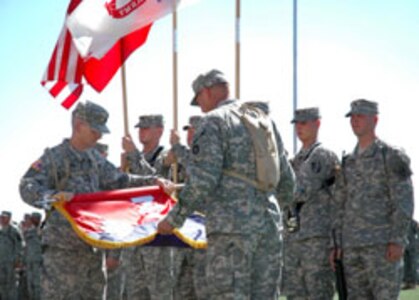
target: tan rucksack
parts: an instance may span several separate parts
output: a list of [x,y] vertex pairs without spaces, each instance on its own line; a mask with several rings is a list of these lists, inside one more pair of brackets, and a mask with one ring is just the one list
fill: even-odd
[[250,184],[260,190],[265,191],[270,191],[275,189],[280,179],[280,164],[279,155],[275,133],[272,122],[268,114],[268,112],[261,108],[262,102],[243,102],[238,109],[233,109],[232,112],[237,115],[246,127],[251,137],[255,154],[256,166],[256,172],[257,176],[256,181],[231,170],[224,170],[225,174],[238,178]]

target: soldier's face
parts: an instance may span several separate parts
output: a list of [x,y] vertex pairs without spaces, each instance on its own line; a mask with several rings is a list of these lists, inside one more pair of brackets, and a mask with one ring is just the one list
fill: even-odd
[[297,122],[295,123],[296,133],[300,141],[304,143],[306,141],[310,141],[317,138],[317,135],[320,123],[319,120],[308,120],[310,121]]
[[211,100],[211,88],[203,88],[198,94],[196,98],[196,100],[201,109],[201,111],[205,113],[210,111],[214,109],[215,107],[214,103]]
[[0,224],[3,226],[7,226],[10,222],[10,218],[5,216],[1,216],[0,219]]
[[351,126],[354,133],[357,137],[360,137],[373,133],[378,119],[377,116],[373,115],[356,114],[352,114],[350,120]]
[[139,139],[141,143],[141,144],[145,144],[157,142],[159,141],[163,132],[163,128],[161,127],[150,127],[146,128],[140,128],[139,131]]
[[79,134],[79,138],[85,149],[91,148],[95,146],[98,140],[101,138],[102,134],[98,131],[92,128],[89,124],[85,122],[81,122],[79,128],[78,132]]

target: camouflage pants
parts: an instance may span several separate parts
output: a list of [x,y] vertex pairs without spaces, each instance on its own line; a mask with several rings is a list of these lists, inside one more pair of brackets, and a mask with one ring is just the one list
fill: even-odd
[[0,262],[0,300],[8,300],[12,300],[16,299],[17,295],[16,276],[15,278],[14,264],[13,262],[9,262],[5,261],[7,262]]
[[287,299],[301,299],[322,300],[333,299],[334,289],[334,275],[329,263],[328,258],[330,251],[328,238],[313,238],[300,241],[291,241],[286,239],[284,242],[284,256],[283,283],[281,293],[287,294]]
[[94,253],[93,250],[81,251],[70,250],[53,247],[47,247],[43,254],[43,266],[41,276],[41,299],[46,300],[102,300],[105,282],[105,275],[102,267],[103,263],[101,253]]
[[41,276],[41,263],[40,261],[38,262],[28,262],[27,264],[26,273],[27,287],[27,291],[30,300],[40,300],[41,290],[40,278]]
[[200,299],[204,300],[208,299],[205,290],[206,286],[205,269],[205,255],[206,251],[201,249],[184,248],[177,250],[183,253],[183,260],[180,266],[180,272],[177,277],[176,283],[174,288],[173,299],[176,300],[193,300]]
[[107,271],[106,290],[106,300],[119,300],[123,299],[124,285],[125,276],[124,271],[123,265],[119,265],[116,269]]
[[206,255],[206,265],[207,287],[208,299],[217,300],[265,299],[263,300],[278,299],[278,288],[280,277],[280,263],[281,241],[279,233],[273,228],[254,236],[235,234],[212,234],[208,236],[208,247]]
[[394,263],[388,262],[385,257],[386,249],[386,245],[376,245],[374,246],[355,248],[345,248],[343,251],[343,258],[344,270],[347,284],[348,294],[348,300],[378,299],[383,300],[398,299],[400,290],[402,269],[402,265],[401,260]]
[[418,281],[418,277],[417,272],[418,262],[416,244],[416,240],[413,239],[408,245],[405,250],[404,257],[404,270],[403,281],[406,283],[412,283],[416,284]]
[[182,248],[162,247],[137,247],[132,250],[130,262],[127,267],[127,291],[128,299],[132,300],[143,299],[159,300],[172,299],[173,294],[177,279],[179,276],[185,255]]

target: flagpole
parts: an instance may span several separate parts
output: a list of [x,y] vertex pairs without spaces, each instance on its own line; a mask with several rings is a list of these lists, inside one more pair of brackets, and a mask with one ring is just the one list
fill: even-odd
[[235,93],[236,100],[240,98],[240,11],[241,9],[240,4],[240,0],[236,0],[236,13],[235,18],[236,16],[235,23],[235,76],[236,80]]
[[[297,108],[298,95],[297,76],[297,22],[297,0],[294,0],[293,3],[293,114],[295,113],[294,112]],[[295,126],[294,125],[293,136],[293,153],[295,154],[297,151],[297,139]]]
[[128,126],[128,113],[127,96],[126,85],[126,81],[125,64],[122,64],[121,67],[121,77],[122,91],[123,111],[124,132],[124,134],[126,137],[129,133]]
[[[174,7],[173,7],[172,30],[172,49],[173,49],[172,53],[173,59],[172,57],[173,65],[173,129],[176,130],[178,129],[178,60],[177,37],[177,10],[176,6],[178,1],[173,2]],[[177,183],[178,179],[177,176],[178,170],[178,166],[177,162],[172,165],[173,173],[173,182]]]
[[123,53],[124,49],[123,44],[123,39],[121,39],[119,43],[120,43],[120,47],[121,67],[121,82],[122,92],[123,112],[124,132],[125,137],[129,134],[128,126],[128,110],[127,97],[126,82],[126,78],[125,63],[123,63]]

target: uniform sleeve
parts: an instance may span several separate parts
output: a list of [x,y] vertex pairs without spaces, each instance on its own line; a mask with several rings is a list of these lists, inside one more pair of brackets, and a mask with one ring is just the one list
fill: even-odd
[[47,155],[45,153],[43,156],[32,164],[21,180],[19,186],[19,190],[21,197],[23,201],[32,206],[39,208],[43,208],[41,202],[45,197],[49,197],[59,191],[55,188],[55,184],[53,179],[55,175],[51,174],[53,169],[50,161]]
[[155,168],[154,168],[147,162],[142,154],[136,149],[136,150],[130,153],[128,153],[127,157],[127,161],[129,169],[129,172],[133,174],[150,175],[154,175],[156,172]]
[[278,145],[279,156],[280,160],[280,180],[278,185],[276,189],[276,197],[282,210],[286,208],[285,207],[289,206],[293,201],[295,186],[295,175],[291,166],[287,158],[286,152],[283,146],[282,139],[279,133],[276,128],[274,128]]
[[156,176],[154,175],[148,175],[144,176],[125,173],[116,168],[113,164],[104,158],[98,156],[100,166],[99,169],[100,174],[99,175],[100,184],[99,185],[101,190],[109,190],[129,187],[144,186],[151,185],[155,184]]
[[190,149],[185,146],[186,145],[178,144],[174,144],[171,149],[175,155],[179,163],[185,167],[186,168],[188,167],[190,155]]
[[[333,231],[336,238],[337,247],[343,246],[341,244],[342,228],[344,212],[344,203],[345,205],[347,195],[344,165],[345,158],[344,157],[341,163],[341,168],[336,172],[335,181],[332,189],[333,199],[331,203],[331,223],[332,233]],[[331,238],[331,243],[329,244],[333,247],[334,242]]]
[[203,119],[204,124],[199,127],[198,131],[195,133],[191,150],[191,159],[189,167],[189,176],[186,184],[179,196],[179,200],[175,207],[171,210],[166,219],[170,224],[176,227],[180,227],[188,216],[198,207],[202,207],[204,199],[207,199],[210,194],[215,188],[222,174],[225,148],[223,144],[223,122],[214,116]]
[[390,242],[406,246],[407,242],[407,235],[409,226],[413,213],[414,197],[413,186],[411,178],[410,160],[406,154],[400,150],[392,149],[388,154],[387,165],[388,183],[391,208],[391,231]]

